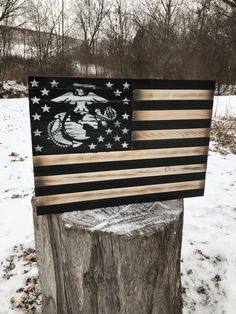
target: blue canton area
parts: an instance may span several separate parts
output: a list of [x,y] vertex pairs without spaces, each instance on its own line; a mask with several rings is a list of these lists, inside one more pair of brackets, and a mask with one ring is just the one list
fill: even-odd
[[96,79],[78,79],[42,78],[38,77],[29,79],[31,125],[32,133],[33,151],[34,155],[76,153],[111,151],[121,151],[131,149],[132,93],[132,86],[128,81],[115,79],[114,80]]

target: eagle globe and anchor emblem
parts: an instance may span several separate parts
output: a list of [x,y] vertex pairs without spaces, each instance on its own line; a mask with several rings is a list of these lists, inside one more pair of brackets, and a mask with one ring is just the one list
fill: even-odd
[[114,121],[117,117],[117,113],[115,109],[109,106],[104,109],[96,108],[96,104],[99,105],[108,103],[108,100],[90,91],[95,88],[95,85],[81,84],[73,83],[74,90],[51,100],[54,102],[63,103],[68,103],[75,106],[74,110],[71,112],[61,112],[55,115],[53,120],[48,123],[48,133],[49,137],[57,146],[64,147],[78,147],[90,139],[95,130],[99,129],[99,124],[106,126],[108,122]]

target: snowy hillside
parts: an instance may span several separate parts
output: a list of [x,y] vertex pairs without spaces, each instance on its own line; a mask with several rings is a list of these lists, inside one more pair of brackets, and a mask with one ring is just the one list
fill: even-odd
[[[204,197],[185,199],[185,211],[182,256],[182,277],[184,314],[190,313],[197,314],[234,314],[236,307],[236,252],[235,248],[236,238],[236,155],[231,154],[225,155],[210,151],[206,182],[206,191]],[[0,211],[0,314],[31,313],[40,313],[40,288],[38,283],[32,220],[31,199],[33,192],[33,179],[28,106],[27,99],[0,99]],[[215,97],[214,117],[236,115],[236,96]],[[24,307],[32,310],[22,312]]]

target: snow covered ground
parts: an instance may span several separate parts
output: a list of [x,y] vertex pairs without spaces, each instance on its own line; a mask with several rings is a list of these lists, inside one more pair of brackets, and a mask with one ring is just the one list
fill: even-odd
[[[210,150],[206,184],[206,192],[204,197],[185,199],[185,211],[182,256],[182,277],[184,313],[205,314],[235,314],[236,304],[236,252],[235,248],[236,238],[236,155],[223,156]],[[0,314],[7,314],[24,313],[20,310],[11,308],[10,298],[14,297],[15,306],[20,302],[18,296],[27,279],[28,287],[37,276],[37,270],[33,251],[28,248],[34,248],[34,242],[31,205],[31,199],[33,192],[33,179],[29,122],[27,98],[21,99],[0,99],[0,234]],[[215,97],[214,116],[231,115],[236,115],[236,96],[221,96]]]

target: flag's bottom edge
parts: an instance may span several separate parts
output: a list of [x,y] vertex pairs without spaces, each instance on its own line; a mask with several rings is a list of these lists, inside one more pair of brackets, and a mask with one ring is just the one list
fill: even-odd
[[64,204],[60,204],[48,206],[37,206],[37,215],[59,214],[60,213],[74,211],[79,211],[90,210],[107,207],[111,207],[139,203],[152,202],[191,197],[202,196],[204,195],[204,189],[193,189],[195,190],[180,191],[176,191],[156,194],[140,195],[123,197],[98,200],[94,200],[81,202],[76,202]]

